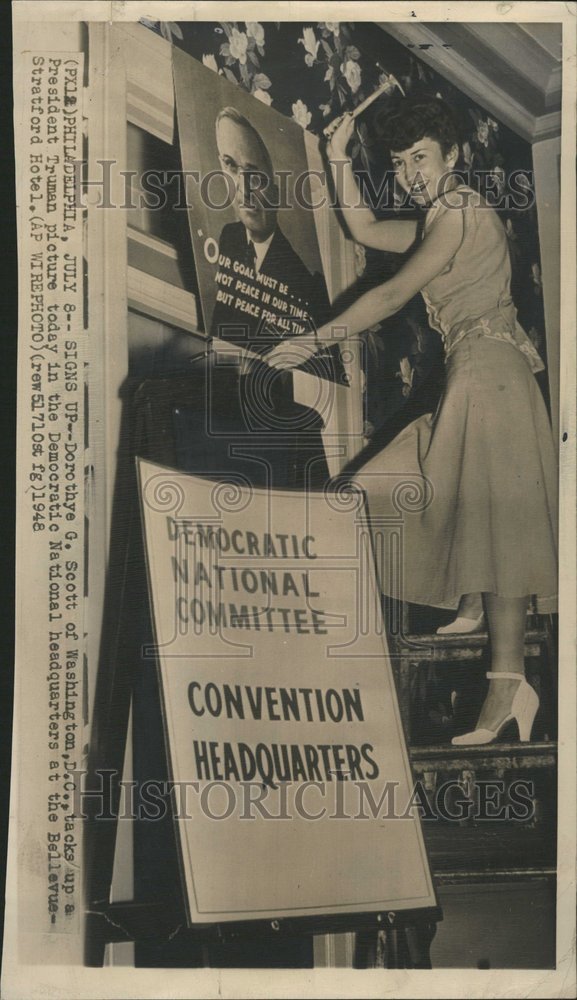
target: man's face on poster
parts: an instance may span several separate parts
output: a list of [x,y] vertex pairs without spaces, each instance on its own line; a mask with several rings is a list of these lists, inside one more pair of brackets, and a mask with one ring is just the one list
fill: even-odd
[[[251,238],[256,242],[262,242],[270,236],[276,225],[276,212],[266,206],[266,194],[271,198],[272,189],[271,164],[256,136],[251,129],[224,116],[218,123],[216,129],[216,138],[221,168],[232,178],[235,188],[234,208],[238,219],[242,222]],[[269,182],[267,187],[264,177],[256,174],[265,175]],[[260,186],[263,190],[256,190]]]

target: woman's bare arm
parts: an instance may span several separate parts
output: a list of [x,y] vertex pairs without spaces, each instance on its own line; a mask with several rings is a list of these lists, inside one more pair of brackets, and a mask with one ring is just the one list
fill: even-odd
[[463,235],[463,211],[447,209],[439,219],[435,222],[419,247],[410,259],[393,278],[365,294],[335,320],[318,329],[318,342],[335,340],[331,333],[332,327],[344,327],[347,333],[342,339],[355,335],[397,312],[424,287],[445,268],[459,248]]
[[417,231],[417,223],[413,220],[377,220],[372,210],[363,203],[362,194],[354,174],[350,158],[346,154],[346,149],[354,128],[354,121],[350,115],[345,115],[333,131],[327,151],[340,208],[353,239],[366,246],[389,252],[404,253],[413,245]]
[[330,162],[340,208],[353,239],[366,246],[388,252],[405,253],[412,245],[416,237],[418,223],[414,220],[377,220],[370,208],[363,204],[362,197],[354,175],[350,158],[337,159],[335,156]]
[[[447,266],[459,248],[463,235],[463,211],[448,209],[434,222],[417,251],[392,279],[364,294],[337,318],[319,328],[315,341],[310,337],[283,342],[274,348],[264,359],[278,368],[294,368],[315,352],[320,344],[342,342],[359,334],[370,327],[397,312]],[[304,355],[299,361],[299,353]]]

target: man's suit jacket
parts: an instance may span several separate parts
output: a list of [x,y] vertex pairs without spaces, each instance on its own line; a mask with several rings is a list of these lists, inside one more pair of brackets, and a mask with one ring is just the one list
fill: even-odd
[[[311,274],[278,225],[260,268],[260,273],[288,286],[289,292],[288,299],[300,308],[306,309],[316,328],[328,320],[330,308],[324,277],[319,274]],[[291,337],[297,335],[279,330],[278,339],[258,329],[263,326],[261,319],[235,309],[233,305],[216,301],[211,324],[211,335],[234,341],[259,352],[267,351],[282,336]],[[247,241],[246,229],[241,222],[225,224],[219,242],[219,252],[233,260],[246,261]],[[279,312],[270,305],[270,312]],[[310,325],[302,324],[307,326],[306,333],[310,332]],[[274,295],[274,289],[268,288],[269,292]]]

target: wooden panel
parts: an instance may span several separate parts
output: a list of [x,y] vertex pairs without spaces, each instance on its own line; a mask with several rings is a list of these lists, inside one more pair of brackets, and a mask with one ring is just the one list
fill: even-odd
[[[504,81],[502,86],[496,81],[492,73],[492,58],[483,70],[450,45],[445,49],[440,31],[431,25],[400,22],[387,22],[379,26],[403,45],[417,46],[419,57],[463,92],[497,117],[513,131],[529,141],[561,134],[561,111],[538,114],[520,99],[523,88],[510,86],[511,81]],[[543,104],[542,112],[547,111]],[[427,48],[421,49],[421,44]]]
[[130,266],[127,271],[127,294],[129,307],[161,320],[171,325],[193,333],[197,333],[198,321],[196,299],[194,295],[168,282]]
[[116,30],[123,39],[126,64],[127,90],[126,108],[128,120],[170,144],[174,142],[174,95],[172,71],[172,46],[164,39],[140,24],[123,24],[117,26]]

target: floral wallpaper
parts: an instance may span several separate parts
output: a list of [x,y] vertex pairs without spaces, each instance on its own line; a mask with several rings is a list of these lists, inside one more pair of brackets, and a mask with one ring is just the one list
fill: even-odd
[[[458,169],[484,172],[484,181],[496,196],[504,191],[511,171],[516,171],[518,188],[532,194],[532,147],[419,59],[417,47],[405,47],[372,23],[311,22],[161,22],[142,19],[142,23],[251,94],[319,136],[332,118],[357,106],[380,85],[384,94],[360,118],[351,151],[355,168],[368,171],[374,185],[379,187],[388,164],[382,150],[383,121],[404,95],[438,95],[453,108],[462,134],[462,156]],[[397,432],[403,424],[434,406],[441,389],[443,368],[441,339],[428,326],[423,304],[419,295],[400,313],[369,331],[366,336],[366,433],[376,441]],[[528,209],[499,209],[507,233],[513,270],[512,291],[521,322],[544,359],[546,352],[536,209],[529,199]],[[403,258],[356,246],[357,294],[390,277],[403,262]],[[547,395],[547,378],[540,377],[542,391]],[[383,217],[395,209],[382,209]]]

